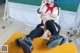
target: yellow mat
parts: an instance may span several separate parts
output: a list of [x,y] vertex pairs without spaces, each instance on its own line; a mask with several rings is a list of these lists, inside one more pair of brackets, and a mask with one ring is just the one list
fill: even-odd
[[[69,44],[67,43],[60,46],[54,47],[56,48],[48,49],[46,45],[46,40],[39,38],[37,38],[33,40],[33,44],[34,50],[33,49],[32,53],[77,53],[76,50],[76,48],[74,44]],[[15,43],[15,39],[21,37],[25,36],[25,34],[19,32],[15,32],[11,37],[5,44],[6,45],[8,45],[8,53],[24,53],[22,49],[20,48],[22,47],[17,47]]]

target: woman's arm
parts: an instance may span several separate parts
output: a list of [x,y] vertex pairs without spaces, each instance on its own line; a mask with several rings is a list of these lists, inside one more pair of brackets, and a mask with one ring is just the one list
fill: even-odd
[[58,16],[55,14],[51,14],[49,15],[53,18],[56,18]]
[[47,3],[46,0],[42,0],[42,2],[39,9],[38,8],[38,12],[42,12],[42,10],[46,3]]

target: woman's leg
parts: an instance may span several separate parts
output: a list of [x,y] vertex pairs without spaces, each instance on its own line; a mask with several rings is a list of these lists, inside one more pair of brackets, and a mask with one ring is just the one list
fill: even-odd
[[41,37],[43,35],[44,31],[43,27],[42,29],[41,27],[42,26],[38,27],[31,31],[30,34],[29,34],[25,37],[30,37],[32,41],[34,38]]
[[43,27],[42,29],[43,23],[42,23],[38,25],[37,26],[37,27],[29,33],[26,37],[32,38],[30,39],[33,40],[34,38],[41,37],[43,35],[44,31]]
[[[46,25],[46,27],[51,32],[51,35],[54,35],[55,36],[55,35],[58,35],[60,33],[57,31],[57,29],[59,30],[59,28],[57,27],[57,25],[56,25],[57,23],[55,24],[55,22],[53,20],[48,20],[48,21],[46,21],[45,25]],[[56,29],[56,28],[58,28]]]
[[56,26],[58,29],[59,30],[58,26],[59,28],[59,24],[57,27],[57,23],[56,23],[52,20],[48,20],[45,24],[47,29],[51,32],[51,37],[47,43],[46,43],[48,47],[48,48],[52,48],[60,44],[64,41],[66,40],[64,40],[65,38],[64,37],[59,35],[59,31],[56,30]]
[[20,38],[16,39],[16,44],[17,46],[21,46],[24,52],[25,53],[31,53],[32,49],[33,49],[32,42],[32,41],[34,38],[42,36],[44,32],[44,30],[45,29],[41,28],[42,24],[39,24],[34,30],[30,32],[30,34],[25,37]]

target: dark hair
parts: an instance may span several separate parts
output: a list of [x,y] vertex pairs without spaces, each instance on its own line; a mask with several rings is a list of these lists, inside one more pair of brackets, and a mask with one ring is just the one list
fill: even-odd
[[54,5],[56,5],[58,9],[58,16],[59,14],[59,9],[58,0],[54,0]]

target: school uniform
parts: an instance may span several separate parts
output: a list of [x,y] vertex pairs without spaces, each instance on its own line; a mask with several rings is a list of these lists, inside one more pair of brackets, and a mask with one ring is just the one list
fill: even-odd
[[[54,22],[54,20],[50,20],[46,21],[45,25],[48,30],[50,31],[52,36],[54,36],[58,35],[60,30],[60,27],[57,23],[59,22],[56,22],[57,18],[56,19]],[[30,35],[29,33],[27,37],[30,37],[32,40],[37,37],[41,37],[44,33],[44,31],[41,27],[41,26],[45,26],[44,25],[42,20],[41,24],[37,25],[37,27],[32,31],[31,31]],[[53,5],[51,8],[49,5],[50,4],[47,4],[43,7],[42,12],[48,13],[55,14],[57,16],[58,16],[58,10],[57,6]],[[39,8],[37,12],[40,14],[41,12],[39,12]],[[58,30],[57,32],[56,28],[57,26]]]

